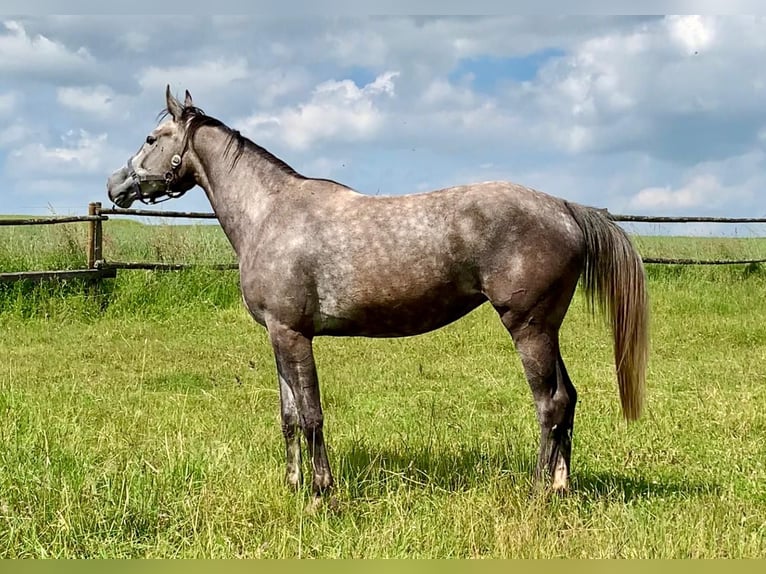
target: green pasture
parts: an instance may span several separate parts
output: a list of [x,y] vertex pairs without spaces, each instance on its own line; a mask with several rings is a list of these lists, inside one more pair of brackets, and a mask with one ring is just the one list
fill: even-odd
[[[762,557],[766,555],[766,269],[754,265],[725,267],[649,267],[651,349],[645,417],[629,426],[621,419],[608,331],[602,319],[588,316],[578,293],[562,329],[562,352],[580,397],[575,425],[572,492],[561,499],[530,488],[539,434],[531,397],[512,343],[490,308],[484,307],[438,332],[405,339],[318,338],[316,348],[331,459],[341,508],[304,513],[308,492],[291,493],[282,486],[284,462],[274,362],[264,329],[253,323],[241,305],[236,272],[199,269],[180,272],[124,271],[100,285],[0,285],[0,557],[675,557]],[[128,221],[107,221],[104,252],[108,259],[209,263],[234,262],[233,254],[217,225],[149,225]],[[0,271],[84,267],[86,225],[0,228]],[[644,257],[766,258],[766,239],[636,237]]]

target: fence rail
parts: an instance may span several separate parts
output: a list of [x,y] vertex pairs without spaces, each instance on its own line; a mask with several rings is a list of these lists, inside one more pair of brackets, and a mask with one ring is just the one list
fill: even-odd
[[25,218],[27,219],[17,218],[12,218],[0,219],[0,226],[16,226],[39,225],[46,225],[67,223],[80,222],[103,221],[109,218],[101,215],[88,215],[85,216],[51,217]]
[[642,258],[643,264],[657,264],[680,265],[698,265],[707,266],[745,264],[743,265],[766,263],[766,259],[751,259],[729,260],[703,260],[676,258]]
[[629,215],[611,214],[607,212],[609,217],[613,220],[619,222],[635,222],[658,223],[766,223],[766,218],[733,218],[711,217],[704,216],[684,217],[652,216]]
[[[118,270],[146,270],[169,271],[197,268],[205,268],[217,270],[230,270],[238,268],[238,264],[191,264],[177,263],[110,261],[105,258],[103,247],[103,222],[109,220],[110,216],[125,216],[200,219],[216,219],[215,213],[205,212],[162,211],[138,209],[103,208],[101,202],[91,202],[88,207],[88,215],[23,218],[0,218],[0,226],[16,226],[88,223],[88,236],[86,250],[88,268],[82,269],[27,271],[7,273],[0,273],[0,283],[8,283],[21,280],[33,281],[81,279],[93,281],[116,277]],[[611,220],[618,222],[659,223],[766,223],[766,218],[731,218],[698,216],[682,217],[611,214],[607,210],[603,210]],[[676,258],[657,258],[645,257],[642,262],[649,264],[692,265],[742,265],[766,263],[766,258],[758,259],[743,259],[707,260]]]
[[240,268],[237,263],[225,264],[193,264],[175,263],[153,262],[127,262],[103,260],[97,262],[97,267],[101,269],[105,269],[146,270],[156,270],[165,271],[191,269],[198,269],[202,268],[216,270],[231,270]]
[[25,280],[37,283],[53,279],[61,280],[80,279],[91,281],[98,281],[105,278],[112,278],[116,277],[116,269],[112,269],[108,268],[43,271],[30,271],[3,273],[0,274],[0,283],[12,283],[21,280]]
[[201,212],[162,211],[152,210],[133,209],[111,208],[104,208],[99,210],[99,213],[106,215],[129,215],[136,216],[159,217],[179,218],[202,219],[216,219],[215,213]]

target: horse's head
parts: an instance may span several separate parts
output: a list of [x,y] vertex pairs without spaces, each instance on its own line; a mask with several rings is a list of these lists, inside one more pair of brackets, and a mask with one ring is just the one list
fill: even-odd
[[171,94],[169,85],[166,90],[166,101],[169,118],[150,133],[144,143],[135,155],[128,159],[126,166],[117,170],[108,178],[107,189],[110,200],[118,206],[124,208],[130,207],[136,199],[147,204],[181,196],[196,184],[194,173],[185,158],[188,146],[185,123],[182,118],[184,109],[193,107],[191,96],[187,90],[183,105]]

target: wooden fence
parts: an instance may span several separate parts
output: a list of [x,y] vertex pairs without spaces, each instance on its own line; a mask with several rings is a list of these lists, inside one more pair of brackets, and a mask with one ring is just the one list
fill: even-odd
[[[119,269],[165,270],[179,270],[194,267],[203,267],[222,270],[237,269],[237,263],[228,264],[194,265],[178,263],[112,261],[105,258],[103,239],[103,222],[108,220],[111,216],[133,216],[196,219],[216,219],[215,214],[204,212],[161,211],[137,209],[103,208],[101,202],[91,202],[88,207],[88,215],[80,216],[21,218],[0,219],[0,226],[50,225],[55,224],[88,223],[88,233],[86,249],[87,261],[87,269],[77,269],[28,271],[6,273],[0,273],[0,283],[12,282],[22,280],[32,281],[81,279],[89,281],[99,281],[105,278],[115,278]],[[657,216],[622,215],[607,213],[611,219],[618,222],[663,223],[766,223],[766,218],[671,217]],[[643,258],[644,263],[653,264],[697,265],[721,265],[766,263],[766,259],[708,260],[669,258]]]

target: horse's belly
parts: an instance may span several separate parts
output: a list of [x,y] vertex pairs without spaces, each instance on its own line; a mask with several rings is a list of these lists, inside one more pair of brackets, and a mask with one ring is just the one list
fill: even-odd
[[460,318],[487,300],[481,292],[461,293],[452,286],[445,286],[412,296],[387,297],[383,296],[332,302],[328,305],[321,305],[319,312],[315,318],[315,333],[323,335],[385,337],[395,337],[415,335],[438,329]]

